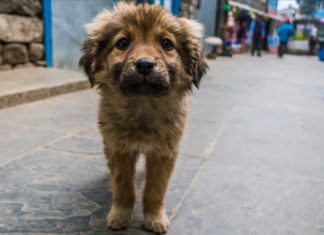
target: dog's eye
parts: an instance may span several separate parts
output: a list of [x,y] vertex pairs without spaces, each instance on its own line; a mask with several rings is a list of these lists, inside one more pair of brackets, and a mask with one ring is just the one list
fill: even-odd
[[169,51],[173,49],[174,47],[173,48],[173,43],[168,39],[163,39],[161,40],[161,44],[162,48],[166,51]]
[[117,42],[116,47],[120,50],[126,50],[130,43],[130,40],[126,38],[123,38],[121,39]]

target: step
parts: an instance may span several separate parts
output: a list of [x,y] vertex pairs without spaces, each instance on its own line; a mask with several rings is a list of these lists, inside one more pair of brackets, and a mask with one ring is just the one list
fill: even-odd
[[0,71],[0,109],[6,108],[51,97],[58,95],[77,91],[87,89],[90,87],[86,78],[80,71],[75,71],[52,68],[42,68],[39,67],[35,68],[24,68],[6,71]]

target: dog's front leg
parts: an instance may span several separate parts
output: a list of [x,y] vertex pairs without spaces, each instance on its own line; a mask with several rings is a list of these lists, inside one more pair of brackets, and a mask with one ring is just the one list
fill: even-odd
[[137,154],[133,152],[122,152],[106,153],[109,151],[105,151],[108,159],[108,164],[111,174],[111,183],[112,189],[113,203],[110,211],[107,217],[107,222],[109,227],[116,230],[121,229],[128,227],[131,221],[132,213],[134,207],[135,201],[135,168],[136,164]]
[[162,233],[166,232],[169,226],[169,220],[166,214],[166,211],[164,207],[164,197],[166,193],[169,179],[173,170],[176,158],[176,153],[172,156],[165,156],[158,154],[148,154],[146,160],[146,181],[143,198],[144,224],[145,228],[154,232],[158,233]]

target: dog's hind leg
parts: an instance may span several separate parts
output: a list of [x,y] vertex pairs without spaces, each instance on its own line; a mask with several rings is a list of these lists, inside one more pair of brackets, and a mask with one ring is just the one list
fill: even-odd
[[158,154],[148,154],[146,158],[146,181],[143,198],[144,224],[145,228],[151,231],[158,233],[162,233],[166,232],[169,226],[169,220],[166,214],[164,206],[164,197],[166,193],[169,180],[174,167],[176,158],[176,154],[171,157],[162,156]]
[[126,153],[122,153],[118,152],[113,154],[107,153],[107,150],[106,153],[108,160],[108,164],[111,174],[111,186],[112,190],[113,202],[111,209],[107,217],[107,222],[108,226],[112,229],[122,229],[128,227],[131,221],[133,208],[135,203],[135,168],[136,164],[137,154],[133,152]]

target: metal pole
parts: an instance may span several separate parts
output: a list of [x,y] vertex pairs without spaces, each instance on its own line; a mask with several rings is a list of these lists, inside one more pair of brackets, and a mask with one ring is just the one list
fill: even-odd
[[53,57],[52,38],[52,9],[51,0],[43,0],[43,7],[42,5],[44,24],[44,40],[45,54],[45,58],[47,66],[48,67],[53,67]]

